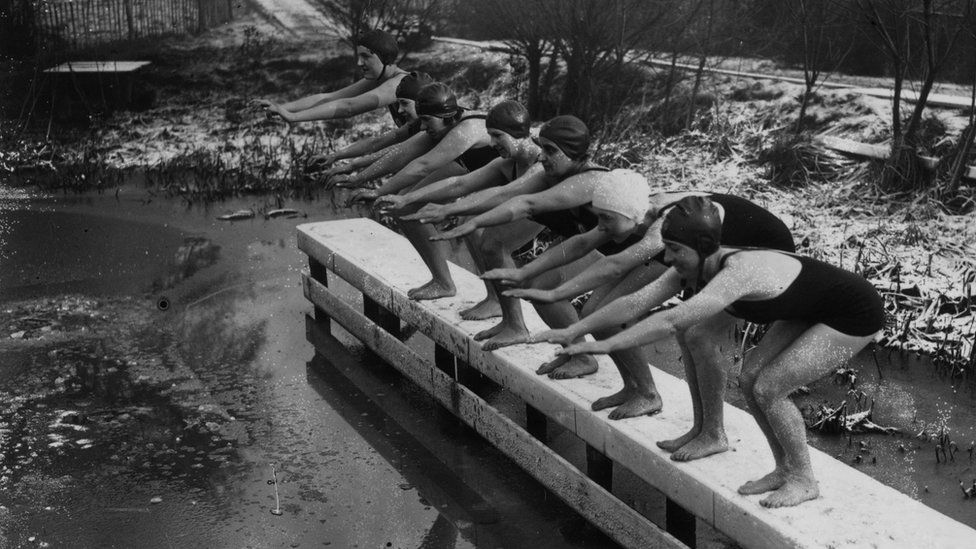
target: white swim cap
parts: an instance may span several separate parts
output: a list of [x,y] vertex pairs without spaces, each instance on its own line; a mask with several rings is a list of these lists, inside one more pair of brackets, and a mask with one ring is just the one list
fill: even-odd
[[611,171],[597,183],[592,200],[592,206],[621,214],[639,223],[644,218],[649,207],[649,198],[650,190],[649,185],[645,177],[636,171],[628,169],[616,169]]

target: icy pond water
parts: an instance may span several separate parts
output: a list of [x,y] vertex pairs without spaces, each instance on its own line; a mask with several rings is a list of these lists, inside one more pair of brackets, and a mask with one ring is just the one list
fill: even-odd
[[[0,326],[0,546],[125,547],[614,547],[525,474],[340,332],[327,357],[317,355],[306,338],[306,316],[312,309],[301,293],[300,274],[306,259],[296,248],[294,227],[300,223],[359,215],[324,199],[283,204],[306,213],[306,217],[217,221],[226,211],[277,206],[272,198],[237,198],[206,207],[125,187],[119,194],[50,195],[0,189],[0,315],[9,324]],[[858,358],[859,388],[875,400],[875,422],[903,429],[908,435],[811,435],[812,444],[960,521],[976,526],[976,500],[964,500],[958,483],[976,479],[970,447],[976,418],[972,388],[940,379],[928,363],[880,351],[881,379],[870,354]],[[936,462],[934,442],[914,435],[942,419],[959,449],[950,463]],[[826,379],[800,400],[806,404],[844,400],[847,385]],[[637,484],[624,497],[650,516],[660,516],[662,502]],[[556,433],[552,444],[577,464],[583,460],[581,449]],[[660,367],[679,374],[673,348],[665,346]],[[725,546],[720,536],[702,532],[704,545]]]

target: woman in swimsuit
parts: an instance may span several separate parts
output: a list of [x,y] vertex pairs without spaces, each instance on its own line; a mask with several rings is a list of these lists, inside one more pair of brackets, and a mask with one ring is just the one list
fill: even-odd
[[[389,194],[379,198],[375,204],[385,211],[397,215],[403,215],[415,205],[438,205],[444,202],[486,195],[524,176],[543,173],[542,167],[538,164],[539,148],[533,141],[530,131],[531,120],[527,109],[517,101],[505,100],[495,105],[488,111],[485,125],[493,147],[499,156],[484,166],[467,174],[447,178],[417,190],[399,195]],[[526,220],[478,231],[475,235],[477,246],[470,249],[480,273],[493,268],[507,266],[514,267],[512,252],[533,239],[542,229],[539,224]],[[487,294],[485,299],[458,313],[463,320],[480,320],[504,315],[504,309],[520,306],[517,299],[499,297],[495,284],[486,282]]]
[[[411,72],[402,78],[396,89],[396,115],[397,127],[382,134],[362,139],[334,152],[313,159],[312,164],[318,166],[329,166],[340,160],[353,159],[336,165],[320,173],[322,177],[328,179],[340,174],[346,174],[369,166],[391,151],[389,147],[405,141],[422,131],[420,121],[415,109],[415,102],[421,88],[435,81],[426,73],[420,72]],[[330,181],[330,187],[340,180]]]
[[[605,255],[573,278],[552,289],[521,287],[504,291],[503,295],[544,303],[568,299],[593,291],[580,313],[586,318],[602,306],[645,287],[667,271],[668,266],[663,263],[664,247],[660,232],[664,213],[686,196],[707,196],[716,204],[721,216],[724,243],[734,246],[761,247],[794,252],[792,235],[786,225],[772,213],[744,198],[724,194],[693,192],[668,192],[651,194],[647,180],[635,172],[621,170],[630,174],[602,180],[594,190],[591,208],[599,219],[598,227],[552,247],[533,261],[518,269],[500,269],[486,273],[483,278],[502,281],[510,286],[520,286],[542,273],[574,260],[595,249]],[[722,313],[685,331],[678,340],[690,389],[696,403],[701,391],[718,391],[718,396],[706,395],[702,399],[722,401],[725,385],[724,376],[712,385],[700,387],[697,382],[696,370],[715,369],[725,376],[723,343],[731,329],[739,320],[726,313]],[[657,413],[663,406],[642,347],[615,351],[611,356],[624,382],[624,389],[593,402],[592,410],[611,408],[610,420]],[[684,436],[657,444],[672,453],[672,459],[683,461],[700,458],[728,448],[721,421],[703,428],[698,423]],[[599,332],[596,337],[603,339],[621,331],[618,325]],[[560,378],[558,368],[549,376]]]
[[[706,197],[685,197],[666,215],[661,232],[665,245],[665,262],[675,268],[632,296],[615,301],[568,330],[538,333],[533,340],[563,343],[604,326],[626,322],[687,287],[696,294],[673,309],[656,313],[609,339],[572,344],[557,353],[604,353],[650,343],[678,334],[725,311],[739,318],[772,325],[758,346],[744,360],[739,383],[748,405],[767,440],[775,461],[775,470],[738,488],[745,495],[772,492],[759,503],[767,507],[791,506],[820,496],[811,466],[803,419],[788,395],[797,388],[817,380],[851,358],[875,338],[884,326],[883,302],[877,291],[861,276],[808,257],[767,249],[742,249],[720,246],[722,227],[717,208]],[[722,402],[701,402],[705,421],[722,411]],[[717,372],[699,371],[699,383],[706,384]]]
[[[357,189],[350,198],[350,202],[374,200],[387,194],[415,191],[447,177],[464,174],[479,169],[499,156],[490,143],[491,139],[485,125],[486,114],[477,112],[466,113],[466,109],[459,106],[455,95],[446,84],[434,82],[420,90],[416,103],[416,110],[426,137],[436,143],[428,152],[414,159],[376,189]],[[433,228],[416,222],[399,220],[399,228],[415,247],[432,274],[432,279],[424,285],[410,290],[407,295],[414,300],[434,299],[456,295],[456,288],[447,263],[449,248],[446,243],[432,241]],[[365,183],[370,174],[360,174],[356,179],[356,183]]]
[[397,115],[392,105],[396,102],[395,90],[400,81],[408,72],[395,65],[399,52],[396,39],[385,31],[377,29],[363,33],[357,40],[357,63],[364,77],[350,85],[336,91],[311,95],[291,102],[279,104],[268,100],[256,100],[257,104],[265,107],[268,113],[276,115],[290,123],[306,121],[327,120],[352,117],[381,107],[389,107],[396,123]]

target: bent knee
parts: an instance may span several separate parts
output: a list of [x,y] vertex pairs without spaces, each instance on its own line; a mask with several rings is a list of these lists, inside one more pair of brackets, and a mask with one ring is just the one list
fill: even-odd
[[752,394],[756,402],[761,406],[765,407],[786,396],[791,388],[783,387],[777,383],[770,382],[769,379],[758,375],[752,386]]

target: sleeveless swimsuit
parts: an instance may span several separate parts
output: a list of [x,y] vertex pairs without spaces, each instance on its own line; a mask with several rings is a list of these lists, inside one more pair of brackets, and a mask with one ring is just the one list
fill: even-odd
[[[488,145],[469,149],[460,155],[455,161],[463,167],[465,167],[470,173],[486,165],[499,156],[498,152],[492,146]],[[486,114],[476,114],[460,118],[459,122],[471,119],[486,119]]]
[[[884,327],[883,301],[877,290],[866,280],[857,274],[809,257],[786,253],[799,260],[802,266],[795,280],[779,295],[773,298],[753,301],[737,300],[726,309],[729,314],[755,323],[768,323],[778,320],[798,320],[814,323],[822,323],[845,334],[853,336],[868,336],[880,330]],[[747,250],[736,250],[722,257],[719,269],[723,268],[728,257]]]
[[[764,208],[744,198],[732,195],[717,193],[707,193],[706,197],[723,207],[725,214],[723,218],[721,244],[725,246],[766,248],[788,252],[795,252],[795,246],[791,232],[784,222]],[[663,264],[664,250],[652,259]],[[661,208],[661,212],[673,206],[676,201]]]
[[[544,226],[557,235],[567,238],[586,232],[597,226],[598,220],[595,214],[583,205],[563,210],[541,212],[530,217],[530,219]],[[566,177],[593,171],[609,172],[608,168],[596,165],[585,166],[581,171]]]

